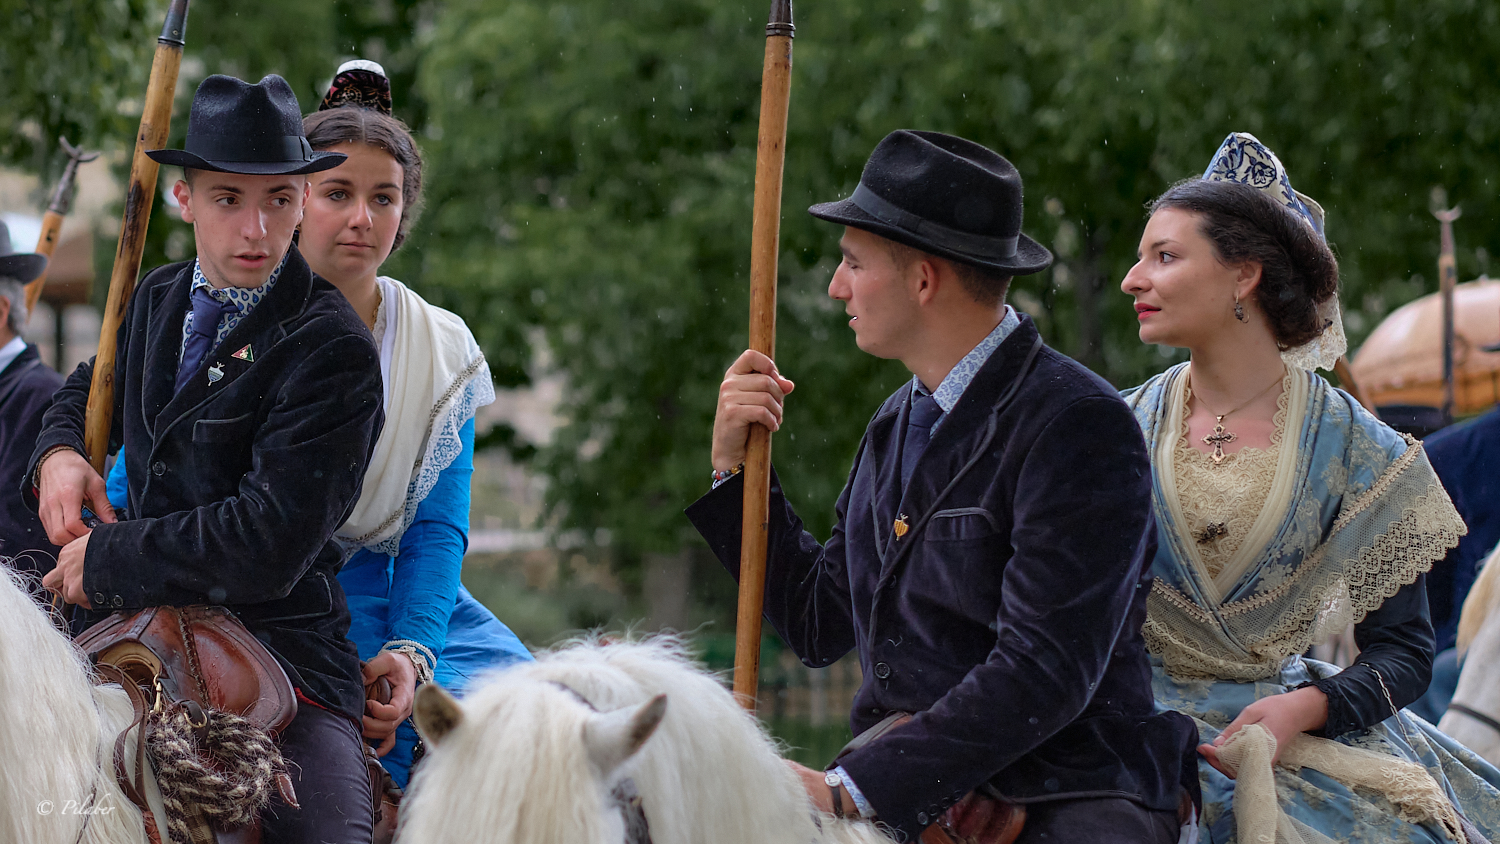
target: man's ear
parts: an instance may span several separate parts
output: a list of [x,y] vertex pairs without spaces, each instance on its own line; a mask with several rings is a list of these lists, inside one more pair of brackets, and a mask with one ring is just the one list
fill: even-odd
[[178,180],[173,187],[173,195],[179,206],[180,217],[183,221],[190,224],[195,223],[192,208],[192,190],[185,180]]
[[929,304],[939,293],[951,272],[944,274],[945,267],[942,259],[929,255],[925,255],[920,259],[915,261],[910,265],[908,279],[913,291],[916,302],[920,305]]

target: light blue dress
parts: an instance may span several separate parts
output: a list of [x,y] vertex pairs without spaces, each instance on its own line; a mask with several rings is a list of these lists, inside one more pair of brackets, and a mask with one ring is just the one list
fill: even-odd
[[[1126,393],[1153,454],[1154,507],[1159,540],[1145,634],[1153,661],[1153,688],[1158,705],[1193,716],[1204,742],[1210,742],[1252,702],[1312,682],[1330,696],[1328,738],[1345,745],[1387,754],[1425,766],[1460,813],[1492,840],[1500,833],[1500,771],[1407,710],[1392,713],[1386,694],[1413,701],[1426,681],[1418,669],[1397,680],[1402,660],[1371,650],[1346,671],[1301,655],[1324,634],[1356,622],[1356,635],[1385,609],[1407,600],[1414,617],[1427,618],[1420,577],[1464,529],[1417,443],[1403,439],[1313,373],[1293,369],[1277,474],[1258,535],[1265,541],[1249,546],[1241,574],[1231,564],[1215,579],[1198,561],[1193,526],[1182,524],[1165,452],[1178,442],[1186,363]],[[1403,822],[1384,795],[1352,788],[1308,766],[1298,771],[1277,767],[1274,774],[1280,808],[1289,817],[1337,841],[1438,843],[1449,840],[1437,825]],[[1234,781],[1200,759],[1204,805],[1202,841],[1213,844],[1235,843]],[[1431,647],[1430,621],[1410,641]],[[1424,660],[1407,654],[1406,663],[1420,665]]]

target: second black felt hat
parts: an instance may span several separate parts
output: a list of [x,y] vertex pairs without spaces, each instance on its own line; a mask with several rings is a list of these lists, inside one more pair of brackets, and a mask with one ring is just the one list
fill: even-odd
[[148,156],[159,163],[209,171],[253,175],[291,175],[315,173],[338,166],[348,157],[341,153],[313,151],[305,139],[299,103],[286,80],[272,73],[253,86],[232,76],[211,75],[202,82],[195,93],[191,109],[187,136],[182,150],[167,149],[147,151]]
[[1052,253],[1021,232],[1023,209],[1021,175],[1006,158],[979,144],[955,136],[934,132],[899,130],[885,137],[871,154],[858,185],[850,198],[811,206],[809,212],[820,219],[851,226],[936,255],[998,273],[1021,275],[1038,272],[1052,264]]

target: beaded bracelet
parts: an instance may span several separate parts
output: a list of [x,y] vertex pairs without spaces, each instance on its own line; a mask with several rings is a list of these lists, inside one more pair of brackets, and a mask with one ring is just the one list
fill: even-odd
[[742,472],[744,468],[744,462],[726,470],[721,470],[715,469],[712,474],[713,480],[715,484],[721,483]]

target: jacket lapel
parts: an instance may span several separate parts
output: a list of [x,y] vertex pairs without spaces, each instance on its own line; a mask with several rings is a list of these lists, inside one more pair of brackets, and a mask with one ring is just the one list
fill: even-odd
[[[198,372],[162,408],[159,424],[154,433],[158,441],[175,425],[228,387],[253,366],[253,362],[234,357],[235,352],[248,345],[260,352],[266,350],[286,335],[281,322],[300,313],[311,290],[311,272],[294,245],[275,286],[226,336],[222,342],[205,358]],[[157,380],[167,377],[166,388],[169,395],[175,382],[176,353],[165,377],[158,373]],[[176,343],[181,343],[179,323]],[[216,378],[210,378],[213,373],[223,373]],[[186,300],[184,296],[183,312],[185,316]]]
[[146,429],[154,433],[157,421],[164,409],[172,399],[182,346],[182,326],[187,313],[193,266],[189,263],[171,283],[151,287],[149,291],[145,361],[142,374],[142,395],[141,410]]
[[[988,448],[996,433],[999,415],[1010,402],[1041,346],[1039,334],[1029,317],[1021,315],[1021,325],[1006,338],[980,369],[951,412],[944,418],[915,467],[910,481],[904,493],[900,490],[899,469],[888,484],[899,500],[898,515],[905,517],[907,532],[899,541],[894,537],[893,522],[886,522],[891,550],[882,557],[883,575],[888,576],[910,553],[933,512],[942,505],[944,496]],[[903,409],[900,419],[905,422],[907,411]],[[899,447],[896,462],[899,468]]]
[[869,426],[871,447],[868,451],[874,472],[871,502],[874,543],[882,567],[893,537],[892,528],[901,504],[900,465],[903,436],[909,413],[911,385],[908,380],[907,385],[899,390],[895,408],[880,415]]

